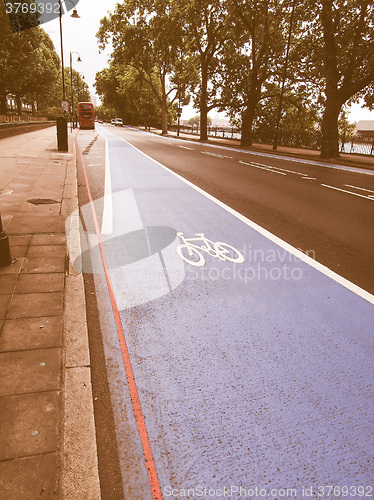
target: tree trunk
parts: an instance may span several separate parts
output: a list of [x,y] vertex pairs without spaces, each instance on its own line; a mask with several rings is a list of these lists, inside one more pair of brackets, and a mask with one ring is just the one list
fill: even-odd
[[[251,146],[253,141],[253,134],[252,136],[253,128],[253,122],[256,115],[256,110],[259,100],[258,96],[256,92],[251,91],[248,96],[245,109],[242,115],[242,127],[241,142],[241,146]],[[255,87],[255,82],[253,82],[252,86]]]
[[21,116],[23,115],[22,104],[22,100],[20,96],[16,96],[17,113],[20,117]]
[[200,141],[204,141],[208,140],[207,129],[207,124],[208,120],[207,117],[208,113],[207,106],[207,88],[208,82],[207,69],[207,65],[204,63],[202,63],[201,68],[201,84],[200,107]]
[[322,122],[322,131],[321,154],[320,153],[321,158],[339,158],[339,144],[338,121],[341,105],[337,99],[329,98],[327,100]]
[[7,108],[6,95],[2,94],[0,94],[0,115],[4,115],[7,114]]
[[163,92],[162,99],[162,135],[166,135],[168,131],[167,120],[167,99],[166,94],[167,93]]
[[322,124],[321,158],[335,158],[339,157],[338,119],[342,103],[339,93],[338,87],[339,75],[337,63],[337,54],[333,18],[333,4],[332,0],[323,0],[322,5],[322,9],[320,15],[323,28],[323,33],[325,49],[325,59],[324,64],[326,80],[326,85],[325,89],[326,101]]

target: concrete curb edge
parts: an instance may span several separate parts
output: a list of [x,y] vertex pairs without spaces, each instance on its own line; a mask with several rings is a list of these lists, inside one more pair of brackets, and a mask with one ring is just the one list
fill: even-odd
[[[97,500],[101,499],[98,465],[90,360],[86,314],[86,307],[83,275],[73,269],[70,260],[65,283],[64,316],[64,345],[62,411],[61,436],[61,463],[60,496],[63,500],[75,500],[84,499]],[[69,248],[71,244],[80,254],[80,238],[79,233],[76,229],[79,225],[77,170],[75,139],[76,133],[69,140],[72,155],[72,159],[68,161],[66,185],[69,198],[66,204],[70,213],[77,210],[76,215],[70,218]]]

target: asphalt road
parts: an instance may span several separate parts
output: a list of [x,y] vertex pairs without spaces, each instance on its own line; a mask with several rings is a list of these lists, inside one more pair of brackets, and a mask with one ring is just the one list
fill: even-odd
[[[79,132],[80,160],[82,257],[71,256],[75,266],[89,276],[98,303],[96,319],[98,364],[108,385],[101,384],[102,397],[110,411],[96,422],[99,439],[102,425],[115,458],[109,470],[118,485],[120,475],[124,497],[134,500],[207,497],[256,498],[315,498],[368,496],[373,494],[373,348],[374,298],[319,264],[329,262],[355,276],[355,283],[370,283],[372,244],[374,177],[369,175],[193,143],[162,138],[134,130],[98,127],[101,137],[94,132]],[[104,482],[107,457],[98,457]],[[193,185],[171,172],[169,168],[192,180]],[[314,260],[285,242],[308,251]],[[106,498],[116,498],[107,484]]]
[[374,171],[353,168],[327,167],[322,163],[313,164],[307,161],[254,153],[171,138],[164,138],[148,133],[140,132],[136,129],[108,127],[110,131],[125,139],[148,155],[192,182],[239,212],[297,248],[304,250],[328,267],[368,291],[374,293]]

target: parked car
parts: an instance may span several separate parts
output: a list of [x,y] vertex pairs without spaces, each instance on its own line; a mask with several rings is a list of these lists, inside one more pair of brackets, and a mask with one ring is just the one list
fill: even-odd
[[123,126],[123,120],[120,118],[116,118],[114,121],[114,125],[117,126]]

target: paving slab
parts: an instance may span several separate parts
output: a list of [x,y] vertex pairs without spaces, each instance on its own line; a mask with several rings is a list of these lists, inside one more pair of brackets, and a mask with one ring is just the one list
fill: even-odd
[[10,396],[5,396],[0,398],[0,442],[2,443],[0,449],[0,461],[46,453],[56,452],[58,448],[58,437],[59,421],[58,417],[59,403],[59,395],[58,391]]
[[24,245],[11,245],[10,240],[9,243],[11,251],[11,255],[14,259],[15,258],[25,257],[27,253],[29,247]]
[[9,240],[11,247],[19,245],[22,246],[29,246],[31,242],[32,238],[32,235],[12,235],[9,239]]
[[48,256],[34,257],[27,258],[22,270],[22,274],[26,274],[33,273],[31,274],[54,273],[59,273],[64,272],[65,266],[65,256],[57,256],[52,257]]
[[66,254],[66,250],[64,246],[60,245],[56,246],[57,245],[34,245],[29,248],[29,250],[27,255],[28,259],[34,257],[35,258],[54,257],[65,258]]
[[[41,293],[54,292],[62,292],[64,289],[64,273],[52,273],[50,274],[22,274],[20,275],[15,289],[15,293],[20,294]],[[0,283],[1,285],[1,278]]]
[[18,275],[20,272],[25,260],[24,258],[19,258],[10,265],[6,267],[0,268],[0,275],[8,275],[13,274]]
[[45,245],[66,245],[66,243],[65,228],[62,234],[41,234],[33,235],[31,242],[31,246],[38,245],[40,246]]
[[8,308],[10,303],[11,297],[11,295],[9,294],[7,295],[0,295],[0,318],[4,318],[6,317]]
[[65,222],[61,216],[57,215],[50,215],[40,218],[35,217],[31,215],[26,215],[22,214],[22,216],[15,216],[13,220],[6,229],[8,235],[13,234],[28,233],[32,234],[35,233],[39,233],[64,232],[64,224]]
[[40,455],[4,462],[0,462],[0,500],[31,500],[47,498],[57,498],[59,463],[59,458],[57,453],[47,453],[49,454]]
[[51,349],[42,349],[13,352],[0,353],[0,396],[7,396],[17,394],[23,394],[37,392],[57,390],[59,388],[60,380],[61,349],[57,348]]
[[25,350],[30,349],[38,349],[58,347],[62,346],[62,317],[49,317],[45,317],[18,319],[9,319],[4,322],[3,329],[0,338],[0,352]]
[[16,318],[25,318],[51,316],[61,316],[63,313],[63,292],[52,292],[50,293],[42,293],[20,294],[14,295],[9,308],[7,319]]
[[[83,281],[76,283],[74,293],[69,295],[75,303],[69,309],[78,319],[70,318],[69,332],[74,334],[74,343],[70,342],[69,357],[80,374],[78,378],[66,377],[66,363],[65,326],[67,322],[64,310],[65,290],[66,245],[65,224],[66,217],[77,208],[77,186],[74,141],[75,133],[69,136],[70,154],[56,152],[56,131],[47,129],[0,141],[0,194],[3,227],[8,235],[13,263],[0,271],[0,500],[34,500],[38,498],[100,499],[88,347]],[[34,204],[27,201],[34,198],[52,199],[57,203],[45,204]],[[74,347],[78,349],[78,353],[73,352]]]
[[11,295],[13,292],[15,288],[17,280],[17,276],[15,275],[0,275],[0,295]]

